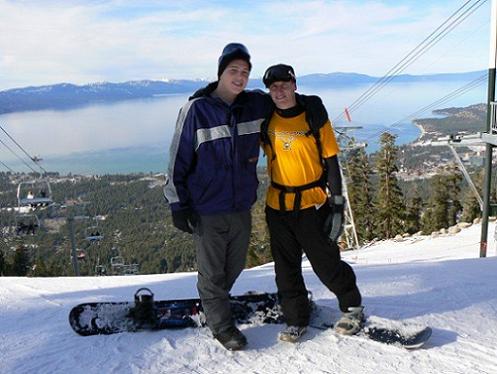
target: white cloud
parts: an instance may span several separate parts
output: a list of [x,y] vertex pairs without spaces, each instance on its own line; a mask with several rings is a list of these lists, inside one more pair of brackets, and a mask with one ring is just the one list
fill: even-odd
[[[240,41],[247,44],[253,57],[254,69],[253,76],[261,76],[266,66],[279,61],[292,63],[300,74],[316,72],[351,71],[381,75],[434,29],[456,9],[456,5],[425,5],[416,7],[417,2],[401,1],[393,3],[374,1],[336,1],[254,2],[242,5],[233,5],[192,1],[167,8],[159,1],[145,3],[116,1],[80,2],[15,2],[0,0],[0,89],[17,86],[51,83],[64,81],[78,83],[107,80],[112,81],[166,77],[171,78],[215,78],[216,62],[223,45],[230,41]],[[488,43],[488,5],[484,7],[453,31],[454,36],[435,48],[409,71],[413,73],[474,70],[486,67]],[[457,42],[468,35],[478,35],[466,43]],[[457,48],[450,49],[451,44],[458,44]],[[429,64],[430,59],[438,63]]]

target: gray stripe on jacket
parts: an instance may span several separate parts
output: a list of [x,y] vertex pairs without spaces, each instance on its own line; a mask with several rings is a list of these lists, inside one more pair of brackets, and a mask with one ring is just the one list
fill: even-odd
[[216,127],[208,128],[202,128],[197,130],[196,133],[195,150],[198,150],[201,144],[210,141],[223,138],[231,138],[230,128],[226,125],[221,125]]
[[180,109],[177,120],[174,134],[172,140],[170,148],[170,159],[169,163],[168,172],[166,176],[166,180],[163,192],[165,197],[170,204],[179,202],[178,194],[176,188],[172,179],[176,161],[181,136],[187,115],[190,109],[193,104],[198,99],[194,99],[189,101]]
[[259,118],[261,119],[258,119],[246,122],[241,122],[237,124],[238,131],[238,135],[246,135],[251,134],[258,133],[260,132],[261,124],[264,122],[264,118]]
[[[231,136],[230,129],[228,125],[220,125],[215,127],[198,129],[196,132],[196,137],[195,150],[198,150],[201,144],[210,141],[223,138],[230,138]],[[242,122],[237,124],[238,134],[239,136],[252,134],[260,132],[260,128],[262,123],[264,119],[251,120],[253,121]]]

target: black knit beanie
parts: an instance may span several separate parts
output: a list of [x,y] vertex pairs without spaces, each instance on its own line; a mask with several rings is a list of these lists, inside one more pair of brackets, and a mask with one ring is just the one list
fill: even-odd
[[241,59],[247,62],[249,66],[249,71],[252,66],[250,60],[250,55],[247,48],[243,44],[239,43],[228,43],[224,48],[221,55],[218,60],[218,78],[220,77],[230,62],[236,59]]

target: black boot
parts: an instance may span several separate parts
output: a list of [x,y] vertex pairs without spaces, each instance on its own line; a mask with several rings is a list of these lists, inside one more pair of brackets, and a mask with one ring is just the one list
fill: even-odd
[[232,325],[228,330],[215,334],[214,333],[214,338],[220,342],[225,348],[231,351],[242,350],[247,344],[247,339],[239,329]]

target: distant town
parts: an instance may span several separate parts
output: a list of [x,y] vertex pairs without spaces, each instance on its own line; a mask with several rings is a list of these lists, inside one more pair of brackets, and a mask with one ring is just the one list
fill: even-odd
[[399,169],[398,177],[403,180],[409,180],[417,178],[426,178],[438,174],[447,172],[447,166],[458,162],[448,145],[453,145],[462,162],[468,170],[475,171],[483,166],[485,145],[476,139],[472,144],[461,143],[457,141],[485,131],[486,122],[487,104],[480,103],[461,108],[452,107],[433,111],[437,118],[422,118],[416,119],[412,122],[421,129],[421,135],[417,141],[409,144],[400,146]]

